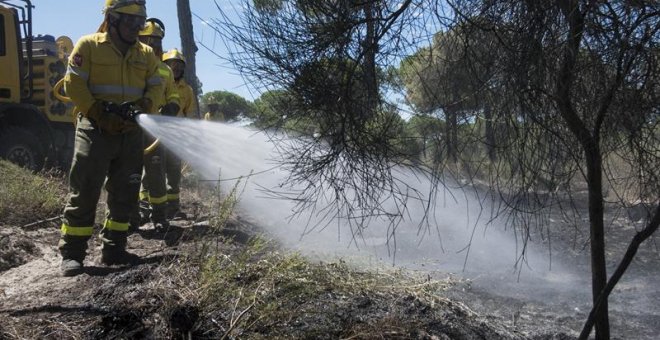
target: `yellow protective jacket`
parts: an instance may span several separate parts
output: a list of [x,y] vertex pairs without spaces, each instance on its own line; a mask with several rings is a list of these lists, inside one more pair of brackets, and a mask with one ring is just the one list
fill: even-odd
[[175,82],[180,98],[180,109],[177,115],[179,117],[196,118],[197,105],[192,87],[182,78],[178,81]]
[[117,103],[132,102],[145,97],[155,104],[162,101],[163,91],[163,84],[158,72],[160,61],[154,54],[151,48],[141,43],[137,43],[130,47],[124,56],[111,41],[108,32],[105,33],[96,33],[84,36],[77,42],[69,58],[68,67],[64,80],[64,87],[67,94],[77,107],[76,112],[86,113],[96,100],[100,100]]
[[158,65],[158,73],[161,78],[164,85],[163,94],[161,102],[155,102],[157,109],[169,103],[173,102],[180,106],[180,97],[177,90],[174,79],[173,72],[166,63],[160,61]]

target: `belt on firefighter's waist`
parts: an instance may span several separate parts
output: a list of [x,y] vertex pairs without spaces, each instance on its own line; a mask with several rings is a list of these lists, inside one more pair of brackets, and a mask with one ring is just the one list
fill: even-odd
[[[104,134],[102,129],[100,129],[96,121],[92,118],[84,116],[81,112],[78,115],[78,120],[80,123],[83,119],[87,119],[92,127],[96,130],[98,130],[103,134]],[[137,127],[134,129],[126,129],[116,134],[119,135],[129,133],[134,131],[139,130]]]

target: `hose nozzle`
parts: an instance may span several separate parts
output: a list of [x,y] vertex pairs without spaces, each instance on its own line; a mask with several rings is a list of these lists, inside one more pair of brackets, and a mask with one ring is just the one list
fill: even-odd
[[136,117],[142,113],[137,105],[133,102],[125,102],[120,104],[112,103],[108,103],[106,106],[106,111],[115,113],[125,120],[129,121],[136,122]]

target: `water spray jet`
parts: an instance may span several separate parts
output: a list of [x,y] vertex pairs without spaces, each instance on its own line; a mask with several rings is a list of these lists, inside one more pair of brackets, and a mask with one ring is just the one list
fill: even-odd
[[[273,144],[272,137],[255,130],[221,123],[161,116],[141,115],[136,118],[140,125],[184,161],[205,181],[233,187],[237,180],[245,179],[245,188],[237,206],[237,214],[262,228],[283,245],[313,259],[332,261],[338,257],[359,265],[392,264],[392,255],[396,253],[396,265],[423,271],[470,279],[470,289],[524,302],[539,301],[557,306],[569,317],[574,318],[577,310],[586,311],[590,305],[590,294],[587,257],[573,254],[561,254],[552,260],[552,267],[550,271],[548,250],[537,244],[518,244],[515,236],[502,219],[481,215],[490,208],[483,198],[470,192],[445,188],[446,199],[437,199],[429,210],[422,206],[430,201],[428,197],[412,201],[401,221],[390,230],[386,219],[372,219],[370,225],[356,231],[345,220],[337,219],[318,228],[308,226],[320,223],[313,211],[303,218],[294,214],[292,201],[267,196],[267,189],[281,189],[289,173],[279,165],[278,146]],[[422,192],[428,192],[429,181],[412,172],[396,169],[397,179]],[[650,303],[629,294],[620,303],[622,311],[633,303]],[[426,212],[430,212],[425,227],[420,229],[420,217]],[[527,257],[521,263],[519,253],[521,247],[527,247]],[[384,202],[384,209],[396,209],[397,202]],[[651,291],[656,288],[643,286],[631,281],[634,287]],[[657,311],[657,305],[652,305],[647,310]],[[471,251],[466,260],[466,245]],[[574,262],[563,262],[564,257]],[[613,301],[611,309],[617,308]]]
[[[406,202],[405,216],[392,227],[388,219],[395,214],[404,212],[399,205],[401,201],[383,200],[383,216],[372,218],[364,228],[351,229],[350,218],[327,219],[314,212],[295,218],[294,203],[287,200],[268,197],[269,190],[293,190],[297,189],[285,185],[288,173],[279,166],[280,155],[270,136],[258,131],[221,123],[161,116],[139,116],[138,121],[141,126],[200,174],[202,181],[217,182],[227,182],[230,186],[238,180],[248,178],[248,184],[238,206],[240,213],[250,216],[289,247],[305,252],[326,252],[341,256],[356,253],[386,260],[396,255],[402,264],[411,264],[415,257],[438,258],[439,265],[452,271],[479,269],[506,268],[511,272],[516,259],[515,246],[497,231],[499,221],[485,221],[478,211],[484,203],[468,204],[474,198],[464,193],[450,192],[444,202],[437,202],[428,197],[415,197]],[[398,180],[419,193],[427,192],[431,181],[404,169],[396,169]],[[426,222],[422,220],[428,212],[427,204],[434,204]],[[464,250],[467,246],[473,247],[473,253],[468,256]],[[331,198],[320,204],[331,204]],[[463,196],[466,203],[455,198]],[[419,229],[425,222],[427,227]]]

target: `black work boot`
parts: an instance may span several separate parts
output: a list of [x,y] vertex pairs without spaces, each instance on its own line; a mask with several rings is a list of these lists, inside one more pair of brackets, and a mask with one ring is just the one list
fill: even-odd
[[76,276],[83,273],[83,266],[82,262],[74,259],[69,259],[63,258],[62,262],[60,267],[62,276],[67,277]]
[[137,255],[129,253],[125,250],[127,242],[127,238],[128,232],[124,231],[111,230],[104,228],[99,235],[102,242],[101,251],[102,249],[101,263],[108,266],[115,265],[126,265],[139,263],[139,258]]
[[179,211],[174,215],[173,219],[176,219],[187,220],[188,218],[186,213],[181,211]]
[[61,274],[66,277],[75,276],[83,273],[83,262],[86,255],[87,243],[88,237],[84,237],[68,235],[62,235],[58,244],[58,248],[62,257],[62,261],[60,266]]
[[140,257],[135,254],[127,252],[124,248],[108,247],[103,247],[102,250],[101,263],[108,266],[117,265],[132,265],[140,263]]
[[169,229],[170,225],[167,219],[167,209],[168,205],[165,203],[160,204],[152,204],[151,220],[157,232],[165,232]]
[[171,220],[174,219],[175,216],[179,210],[179,206],[178,201],[168,201],[167,204],[167,219]]
[[168,201],[167,214],[167,218],[170,220],[179,219],[183,219],[183,220],[187,219],[187,215],[183,212],[180,209],[180,205],[179,200],[171,200],[173,201]]

